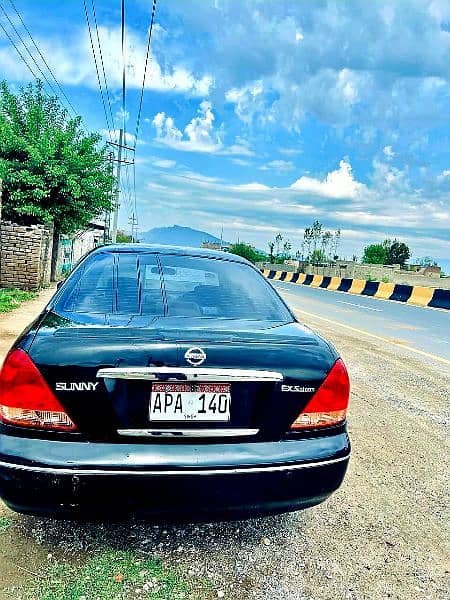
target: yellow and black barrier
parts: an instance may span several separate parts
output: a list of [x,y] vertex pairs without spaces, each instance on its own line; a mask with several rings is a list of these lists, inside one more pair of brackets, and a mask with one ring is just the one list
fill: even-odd
[[301,273],[261,269],[264,276],[275,281],[282,281],[296,284],[366,296],[370,296],[381,299],[397,301],[419,306],[446,309],[450,310],[450,290],[446,289],[371,281],[359,279],[345,278]]

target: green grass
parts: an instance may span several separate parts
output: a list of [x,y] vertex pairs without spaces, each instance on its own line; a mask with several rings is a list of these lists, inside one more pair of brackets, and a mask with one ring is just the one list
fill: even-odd
[[12,525],[13,521],[10,517],[6,516],[0,516],[0,533],[1,533],[7,530]]
[[27,591],[24,597],[39,600],[79,600],[83,597],[87,600],[127,600],[131,599],[172,600],[183,599],[188,600],[206,598],[207,585],[200,581],[192,581],[165,566],[158,558],[143,558],[131,551],[108,550],[92,555],[85,564],[76,566],[58,562],[51,562],[34,589]]
[[0,291],[0,313],[3,313],[11,311],[18,307],[24,302],[33,299],[37,297],[37,293],[33,292],[24,291],[13,288],[2,288]]

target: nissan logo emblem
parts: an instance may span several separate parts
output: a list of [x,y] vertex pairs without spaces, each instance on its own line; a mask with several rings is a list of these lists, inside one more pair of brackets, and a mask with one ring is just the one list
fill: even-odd
[[202,364],[206,359],[206,354],[201,348],[197,347],[193,347],[188,349],[184,355],[185,360],[189,363],[194,366],[198,366]]

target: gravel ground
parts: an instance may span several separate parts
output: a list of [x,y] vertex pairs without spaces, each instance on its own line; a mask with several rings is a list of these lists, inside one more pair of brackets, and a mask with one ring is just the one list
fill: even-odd
[[[49,553],[58,560],[77,560],[103,548],[131,549],[142,555],[161,556],[168,565],[178,566],[185,573],[211,580],[211,597],[269,600],[290,599],[448,599],[450,562],[448,498],[449,484],[449,439],[448,435],[450,375],[449,366],[409,354],[403,349],[345,331],[309,317],[308,323],[336,344],[348,366],[352,382],[352,402],[349,418],[349,428],[353,446],[352,460],[343,487],[325,503],[305,511],[281,516],[239,522],[184,526],[153,526],[139,521],[123,524],[64,522],[16,516],[0,504],[0,516],[13,517],[13,524],[0,539],[0,569],[5,585],[15,585],[30,573],[38,573]],[[16,319],[17,330],[26,324]]]

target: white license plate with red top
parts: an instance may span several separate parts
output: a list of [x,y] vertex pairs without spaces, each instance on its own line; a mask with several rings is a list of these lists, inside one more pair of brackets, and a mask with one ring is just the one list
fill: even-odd
[[200,383],[196,384],[186,383],[153,383],[150,396],[149,421],[195,421],[226,422],[230,420],[231,388],[230,384],[216,383]]

